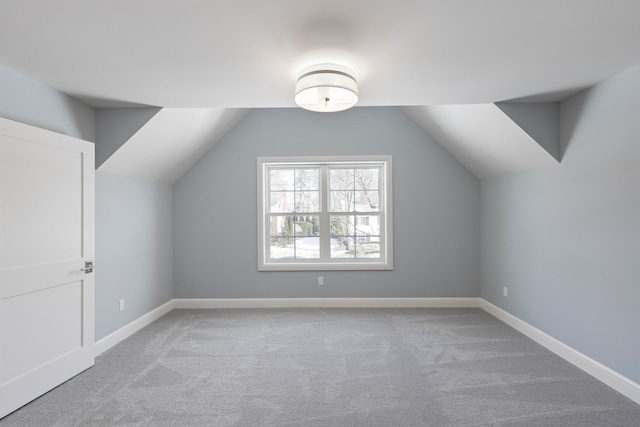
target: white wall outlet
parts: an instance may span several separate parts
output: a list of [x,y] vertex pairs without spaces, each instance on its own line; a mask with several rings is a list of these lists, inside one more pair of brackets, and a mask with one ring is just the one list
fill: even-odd
[[324,280],[323,276],[318,276],[318,285],[322,285],[320,286],[324,285]]
[[125,300],[123,299],[122,298],[119,302],[119,311],[124,311],[125,307]]
[[507,287],[503,287],[503,295],[504,297],[508,297],[508,289]]

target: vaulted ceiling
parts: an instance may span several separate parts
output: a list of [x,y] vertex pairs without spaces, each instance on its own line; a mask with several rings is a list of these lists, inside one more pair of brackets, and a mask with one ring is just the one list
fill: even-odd
[[[451,0],[273,0],[219,1],[197,0],[121,0],[107,1],[65,0],[2,0],[0,19],[0,63],[96,107],[153,106],[167,108],[206,108],[217,109],[293,107],[293,92],[297,74],[303,67],[322,62],[336,62],[355,70],[360,90],[360,106],[420,106],[409,114],[429,132],[434,132],[433,118],[447,116],[433,105],[490,104],[505,101],[554,102],[640,63],[640,25],[636,24],[640,9],[638,0],[520,0]],[[515,116],[497,107],[493,113]],[[452,135],[437,138],[445,146]]]

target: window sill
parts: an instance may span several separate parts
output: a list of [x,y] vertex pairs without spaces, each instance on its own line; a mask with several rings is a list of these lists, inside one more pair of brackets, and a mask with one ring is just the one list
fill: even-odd
[[288,263],[266,263],[258,265],[258,271],[343,271],[368,271],[393,270],[393,264],[388,262],[386,263],[376,263],[372,262],[362,263],[348,263],[343,263]]

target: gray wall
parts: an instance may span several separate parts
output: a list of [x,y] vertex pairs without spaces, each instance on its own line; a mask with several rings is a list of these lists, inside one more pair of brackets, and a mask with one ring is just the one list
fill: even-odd
[[[171,186],[149,183],[97,173],[96,204],[96,340],[101,338],[143,315],[172,298],[172,215]],[[70,97],[43,83],[23,75],[7,67],[0,65],[0,116],[6,118],[86,140],[95,141],[95,109]],[[123,313],[118,312],[118,301],[125,297],[126,307]],[[133,266],[132,262],[139,262],[141,272]]]
[[95,116],[93,108],[70,97],[43,83],[23,75],[8,67],[0,65],[0,116],[6,118],[88,141],[95,142]]
[[[96,171],[96,336],[97,340],[158,307],[173,298],[173,276],[172,185],[152,182]],[[119,299],[125,299],[125,311],[119,312]]]
[[[505,177],[482,182],[482,297],[583,353],[640,383],[640,308],[640,142],[640,65],[564,101],[561,105],[563,159],[560,168]],[[509,286],[509,298],[502,297],[503,286]]]
[[[362,108],[339,113],[319,114],[297,109],[254,110],[231,132],[174,184],[175,296],[184,298],[217,297],[473,297],[479,296],[479,233],[480,185],[478,180],[397,108]],[[320,272],[257,272],[256,235],[256,158],[260,156],[349,155],[389,154],[393,155],[394,213],[394,271]],[[317,286],[317,275],[325,276],[325,286]]]

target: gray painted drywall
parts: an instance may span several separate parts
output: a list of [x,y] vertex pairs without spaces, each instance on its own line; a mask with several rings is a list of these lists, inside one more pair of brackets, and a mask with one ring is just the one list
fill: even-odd
[[560,104],[551,102],[545,103],[514,103],[500,102],[495,104],[499,108],[508,116],[552,156],[559,161],[561,160],[560,151]]
[[64,94],[45,84],[21,74],[6,66],[0,65],[0,116],[17,121],[88,141],[95,142],[95,117],[93,108]]
[[[479,180],[397,108],[362,108],[339,113],[320,114],[297,109],[253,110],[223,139],[174,184],[174,296],[183,298],[274,297],[477,297],[479,292]],[[257,272],[256,158],[260,156],[319,156],[348,155],[393,155],[394,212],[394,271]],[[325,286],[317,286],[318,275],[324,276]]]
[[[172,298],[172,211],[171,186],[152,183],[97,173],[96,204],[96,279],[96,340],[101,338],[145,314]],[[94,109],[38,81],[23,75],[7,67],[0,65],[0,116],[89,141],[95,141],[96,131],[95,113]],[[118,300],[125,297],[126,307],[124,312],[118,312]],[[133,268],[132,262],[141,262],[142,273]],[[122,255],[131,256],[131,261]],[[102,129],[109,134],[109,129]]]
[[[96,341],[165,303],[173,298],[173,276],[172,187],[168,184],[145,181],[96,171]],[[125,311],[119,312],[119,299],[125,299]]]
[[[640,65],[565,100],[561,105],[561,117],[564,153],[561,168],[527,173],[482,182],[482,297],[556,338],[640,384],[640,308],[640,145],[637,140],[640,132]],[[509,288],[508,299],[501,296],[504,285]]]
[[102,108],[96,109],[96,143],[95,164],[97,169],[103,163],[136,133],[142,127],[154,116],[162,109],[154,106],[146,108]]

